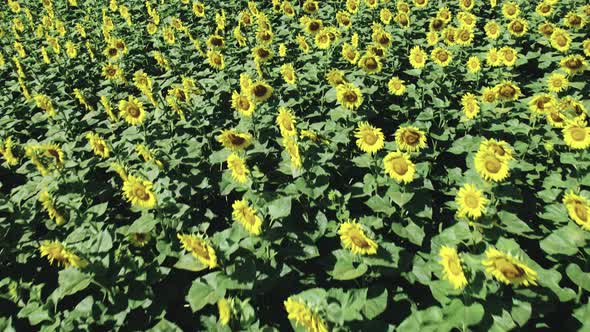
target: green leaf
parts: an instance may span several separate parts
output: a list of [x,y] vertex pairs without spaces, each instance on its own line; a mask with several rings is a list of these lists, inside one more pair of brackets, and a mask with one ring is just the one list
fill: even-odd
[[135,220],[133,224],[127,229],[127,234],[138,233],[149,233],[155,226],[158,222],[157,221],[152,214],[143,214],[139,219]]
[[375,195],[365,202],[365,204],[371,208],[374,212],[381,212],[387,215],[387,216],[391,216],[395,211],[396,209],[392,206],[390,202],[386,201],[384,198]]
[[104,252],[108,252],[113,246],[112,238],[108,230],[103,230],[103,231],[99,233],[95,240],[92,250],[94,252],[100,253]]
[[291,205],[292,197],[283,197],[273,201],[269,203],[269,214],[273,219],[277,219],[289,216],[291,212]]
[[190,289],[186,298],[191,307],[192,311],[194,312],[198,311],[208,304],[212,304],[216,303],[216,302],[225,295],[221,291],[216,289],[209,285],[197,280],[192,285]]
[[567,266],[566,271],[567,276],[577,285],[581,287],[587,291],[590,291],[590,273],[585,272],[577,265],[572,263]]
[[553,232],[544,239],[540,241],[540,246],[547,254],[561,254],[570,256],[575,255],[578,251],[578,247],[584,246],[586,234],[576,226],[570,224]]
[[375,296],[366,299],[362,312],[367,319],[373,319],[378,316],[385,311],[387,305],[388,293],[387,289],[383,288],[382,287],[382,291]]
[[60,271],[59,273],[58,280],[59,287],[55,290],[58,295],[58,299],[66,296],[71,295],[83,290],[89,286],[93,277],[87,274],[82,272],[76,268],[71,267]]
[[507,225],[506,230],[511,233],[519,234],[528,232],[532,232],[533,230],[515,214],[509,212],[503,211],[498,212],[498,216],[504,225]]
[[191,254],[186,254],[182,256],[178,260],[173,267],[178,269],[182,269],[195,272],[201,271],[207,269],[207,266],[205,265],[201,262],[195,257]]
[[367,272],[368,268],[366,264],[362,263],[358,264],[355,268],[353,261],[345,258],[339,258],[336,263],[334,269],[331,273],[335,280],[350,280],[355,279],[361,276]]

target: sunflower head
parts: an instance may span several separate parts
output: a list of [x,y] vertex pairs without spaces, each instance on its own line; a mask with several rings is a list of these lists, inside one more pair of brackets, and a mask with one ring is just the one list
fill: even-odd
[[265,101],[270,98],[273,92],[273,88],[267,83],[266,82],[261,80],[257,80],[251,85],[250,89],[252,96],[257,103]]
[[415,166],[411,160],[409,159],[409,155],[398,151],[394,152],[390,152],[383,160],[384,167],[386,172],[391,178],[395,180],[399,183],[408,183],[412,181],[416,170]]
[[252,144],[252,135],[248,133],[241,133],[234,130],[226,130],[221,131],[223,132],[217,137],[217,141],[221,143],[225,148],[232,150],[242,150],[246,148]]
[[466,184],[460,188],[455,200],[459,207],[458,214],[459,217],[467,217],[475,220],[481,217],[485,212],[486,206],[488,201],[481,190],[478,190],[476,186],[472,184]]
[[373,154],[383,148],[384,144],[384,135],[380,129],[372,126],[366,122],[361,122],[356,130],[354,135],[357,139],[356,143],[359,148],[366,153]]
[[419,129],[415,127],[409,126],[401,127],[396,131],[395,135],[395,139],[397,144],[400,149],[406,151],[410,152],[414,152],[419,151],[426,147],[426,136],[424,132]]
[[571,148],[580,150],[590,148],[590,128],[588,128],[585,121],[570,121],[562,130],[563,135],[565,143]]
[[492,181],[499,182],[503,180],[507,177],[509,173],[508,160],[502,159],[494,152],[489,149],[480,149],[477,153],[475,157],[475,164],[476,170],[480,175],[483,179]]
[[255,210],[249,206],[246,200],[242,199],[234,202],[232,206],[233,211],[232,214],[233,219],[240,224],[251,234],[257,236],[261,234],[262,230],[262,220],[257,214],[256,210]]
[[153,185],[151,182],[132,175],[128,175],[124,182],[123,187],[123,191],[126,198],[132,205],[140,208],[149,209],[155,207],[156,203],[156,199],[155,195],[152,190]]
[[490,274],[499,281],[506,284],[510,284],[527,286],[532,285],[537,285],[537,273],[517,258],[509,254],[501,252],[494,248],[488,248],[485,253],[486,257],[482,262],[482,263],[486,270],[486,272]]
[[521,91],[519,87],[510,81],[505,81],[495,86],[496,94],[497,98],[501,100],[508,101],[514,101],[518,99],[521,95]]
[[581,196],[574,193],[575,192],[571,190],[567,192],[562,201],[566,208],[568,212],[569,217],[573,220],[579,225],[583,228],[590,231],[590,205],[587,199]]
[[360,89],[351,83],[345,83],[339,85],[336,87],[337,97],[338,102],[343,106],[348,109],[353,110],[357,109],[361,105],[363,101],[363,97]]
[[456,249],[451,247],[446,246],[442,246],[439,251],[439,256],[440,258],[439,263],[443,269],[443,278],[447,280],[452,284],[455,289],[462,289],[467,285],[467,281],[461,264],[461,260],[458,254]]
[[354,254],[363,255],[372,255],[376,254],[378,246],[376,242],[366,235],[361,225],[354,220],[350,220],[341,224],[338,231],[343,247],[349,250]]

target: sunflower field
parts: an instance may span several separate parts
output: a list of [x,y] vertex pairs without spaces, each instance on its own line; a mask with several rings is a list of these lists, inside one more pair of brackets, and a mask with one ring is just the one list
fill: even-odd
[[0,10],[0,331],[510,331],[590,331],[590,66],[590,4],[585,0],[226,0],[2,0]]

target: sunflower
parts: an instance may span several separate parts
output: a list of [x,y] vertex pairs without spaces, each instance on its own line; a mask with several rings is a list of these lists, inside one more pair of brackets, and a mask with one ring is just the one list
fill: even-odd
[[476,73],[480,71],[481,69],[481,63],[478,57],[476,56],[470,56],[467,61],[466,66],[467,70],[471,73]]
[[321,31],[323,28],[323,22],[319,19],[310,19],[308,18],[304,23],[304,28],[305,32],[309,34],[314,35]]
[[295,10],[292,4],[288,1],[283,1],[281,8],[283,12],[286,16],[291,17],[295,16]]
[[475,160],[475,166],[476,170],[483,179],[492,181],[499,182],[505,179],[509,174],[509,170],[508,161],[503,159],[499,157],[492,151],[488,149],[481,149],[476,153]]
[[556,109],[549,111],[546,116],[548,123],[552,126],[556,128],[564,128],[566,124],[565,118],[561,112],[557,109]]
[[134,206],[141,208],[150,209],[156,206],[156,198],[152,190],[152,182],[142,179],[132,175],[128,175],[124,182],[123,186],[123,190],[125,198]]
[[54,262],[59,266],[68,267],[72,266],[78,268],[83,268],[87,266],[88,262],[76,254],[58,241],[45,241],[40,245],[39,250],[41,254],[41,257],[46,257],[52,265]]
[[264,63],[268,61],[273,58],[273,54],[272,50],[264,46],[257,46],[252,49],[252,54],[255,62],[258,63]]
[[557,50],[561,52],[566,52],[569,50],[572,40],[572,39],[567,31],[560,28],[555,28],[552,33],[550,37],[551,45]]
[[366,122],[361,122],[358,127],[355,131],[354,135],[357,139],[356,144],[362,151],[370,154],[374,154],[378,151],[382,149],[384,145],[384,135],[381,129],[372,126]]
[[301,169],[302,163],[299,151],[299,146],[295,136],[284,136],[282,141],[282,145],[283,145],[290,158],[291,166],[296,169]]
[[56,144],[52,143],[48,143],[50,144],[45,144],[41,146],[44,152],[44,156],[51,158],[54,163],[54,164],[57,169],[61,169],[63,167],[64,161],[64,153],[62,149]]
[[148,244],[151,239],[151,237],[150,233],[132,233],[128,235],[128,238],[132,245],[136,247],[143,247]]
[[404,29],[409,27],[410,25],[410,18],[408,14],[404,12],[398,12],[394,18],[395,21]]
[[[298,300],[291,296],[284,303],[285,310],[287,311],[289,320],[294,321],[296,326],[302,326],[304,331],[311,332],[327,332],[329,331],[324,321],[317,312],[312,311],[302,300]],[[347,0],[347,3],[354,2],[356,1]]]
[[349,110],[353,110],[357,109],[361,105],[363,101],[363,97],[360,89],[351,83],[344,83],[336,86],[337,98],[338,102],[343,106]]
[[287,64],[283,64],[280,68],[280,72],[282,76],[284,81],[289,84],[294,85],[296,82],[296,76],[294,68],[292,63],[285,63]]
[[425,8],[428,4],[428,0],[412,0],[414,4],[417,8]]
[[382,69],[382,64],[380,58],[370,53],[366,53],[366,54],[362,56],[358,62],[359,67],[365,71],[366,73],[371,74],[379,73]]
[[564,22],[567,27],[575,29],[579,29],[583,28],[586,22],[585,23],[585,18],[581,15],[577,13],[569,11],[566,15],[564,19]]
[[507,27],[510,34],[517,37],[521,37],[522,36],[527,32],[528,28],[528,22],[525,20],[521,18],[517,18],[509,22],[509,23]]
[[582,45],[585,55],[590,58],[590,38],[588,38],[583,41]]
[[239,223],[251,234],[257,236],[261,234],[262,226],[262,219],[258,216],[256,211],[248,205],[247,201],[243,200],[236,200],[232,205],[233,210],[232,215],[233,220]]
[[548,91],[556,93],[561,92],[567,89],[569,85],[569,82],[566,76],[562,74],[558,73],[552,73],[548,78],[547,82],[548,86]]
[[270,98],[273,92],[273,88],[267,83],[266,82],[261,80],[258,80],[254,82],[250,88],[250,91],[254,99],[257,103],[266,101],[266,100]]
[[6,161],[6,163],[10,166],[15,166],[19,163],[19,158],[14,154],[13,149],[14,142],[11,136],[8,136],[7,138],[2,141],[0,141],[0,155],[2,155]]
[[412,181],[414,177],[416,170],[415,166],[411,160],[409,159],[409,155],[399,151],[388,153],[383,160],[384,167],[389,176],[395,180],[399,183],[408,183]]
[[210,66],[213,68],[217,70],[221,70],[225,68],[225,63],[223,54],[217,51],[212,50],[208,50],[210,51],[207,51],[207,60]]
[[483,88],[481,96],[482,102],[487,103],[492,103],[496,101],[496,90],[490,87],[485,87]]
[[562,69],[566,71],[570,75],[575,75],[580,73],[585,70],[587,65],[586,61],[583,56],[575,54],[577,55],[570,55],[565,57],[560,61],[560,65]]
[[360,56],[360,54],[356,49],[355,47],[348,43],[344,43],[342,47],[342,58],[354,65],[358,60]]
[[459,217],[466,217],[476,220],[482,216],[485,212],[488,201],[481,190],[477,189],[476,185],[470,184],[466,184],[460,188],[458,193],[455,199],[455,201],[459,207],[458,214]]
[[511,19],[517,18],[520,12],[520,8],[518,4],[514,2],[507,2],[502,5],[502,13],[506,18]]
[[572,121],[563,128],[562,131],[565,143],[572,149],[587,149],[590,145],[590,128],[587,127],[585,122],[581,121]]
[[90,132],[86,134],[86,136],[92,149],[93,149],[94,154],[103,158],[108,158],[110,154],[110,150],[104,139],[103,139],[98,135],[94,133]]
[[507,161],[513,159],[513,153],[511,148],[509,144],[502,140],[490,139],[486,139],[481,142],[479,150],[488,150],[494,153],[500,160]]
[[554,96],[546,93],[544,93],[535,95],[529,102],[529,107],[534,113],[541,114],[545,114],[550,111],[556,109],[557,105],[557,101]]
[[110,63],[108,64],[107,64],[102,67],[102,71],[101,73],[104,78],[108,80],[112,80],[123,79],[123,72],[119,65]]
[[319,2],[315,0],[306,0],[303,4],[303,9],[306,13],[311,14],[316,13],[319,9]]
[[360,4],[360,0],[347,0],[346,3],[346,8],[349,13],[354,14],[357,12],[358,12]]
[[33,98],[35,102],[37,107],[43,110],[47,113],[50,118],[55,116],[57,113],[53,105],[52,101],[48,96],[40,94],[34,96],[34,98]]
[[391,21],[393,18],[393,13],[387,8],[382,8],[380,11],[379,17],[382,23],[388,25],[389,25]]
[[280,107],[276,120],[276,123],[279,127],[282,136],[284,137],[297,136],[297,130],[295,126],[295,117],[290,109],[284,107]]
[[475,2],[474,0],[460,0],[459,3],[460,6],[462,10],[469,11],[474,8]]
[[406,90],[405,81],[396,76],[391,78],[388,83],[388,89],[391,94],[398,96],[400,96],[404,94]]
[[476,117],[479,113],[480,109],[477,99],[477,98],[474,94],[470,93],[466,93],[461,97],[462,110],[465,115],[467,119],[472,119]]
[[411,49],[409,59],[410,59],[410,63],[414,69],[420,69],[424,67],[426,62],[426,53],[422,50],[420,46],[415,46]]
[[385,49],[390,47],[392,45],[393,39],[391,34],[386,31],[381,27],[380,27],[376,29],[375,28],[372,34],[372,36],[373,42]]
[[521,95],[521,91],[519,87],[510,81],[504,81],[494,87],[496,93],[497,99],[505,101],[516,101]]
[[396,8],[399,12],[408,13],[410,12],[410,7],[408,3],[402,0],[400,0],[396,2]]
[[249,171],[246,164],[245,160],[235,153],[231,153],[227,158],[228,167],[231,172],[232,178],[237,182],[243,184],[247,183]]
[[460,23],[460,28],[466,28],[470,30],[474,29],[477,21],[477,17],[473,14],[468,12],[462,11],[457,14],[457,17]]
[[353,254],[362,255],[372,255],[376,254],[378,246],[377,243],[367,236],[364,231],[361,224],[358,223],[354,220],[349,220],[340,225],[338,233],[340,236],[341,242],[344,248],[350,250]]
[[456,44],[456,35],[457,29],[454,27],[449,26],[444,29],[441,33],[445,43],[450,46]]
[[443,268],[443,278],[450,282],[455,289],[462,289],[467,285],[467,281],[461,264],[461,261],[456,249],[451,247],[446,246],[442,246],[439,251],[440,258],[439,263]]
[[39,197],[39,201],[41,202],[43,207],[48,214],[51,220],[52,218],[58,226],[64,224],[66,220],[62,213],[59,212],[54,203],[52,197],[48,191],[45,190],[40,193]]
[[136,98],[132,96],[128,96],[128,99],[119,101],[118,107],[120,112],[120,116],[124,117],[125,121],[131,125],[137,125],[142,123],[145,119],[145,111],[143,105],[143,103]]
[[221,298],[221,299],[217,301],[218,314],[219,318],[218,320],[220,325],[224,326],[228,325],[229,322],[231,318],[232,309],[231,306],[231,300],[232,299],[228,300],[225,298]]
[[261,44],[266,45],[267,45],[271,44],[274,37],[274,33],[268,28],[259,28],[256,34],[256,38]]
[[248,133],[243,133],[237,132],[233,130],[223,130],[220,135],[217,136],[217,141],[221,143],[227,149],[236,151],[245,149],[252,144],[252,135]]
[[511,67],[514,66],[517,60],[518,54],[516,50],[510,47],[506,46],[502,47],[499,51],[502,57],[502,60],[505,66]]
[[537,273],[517,258],[512,256],[512,255],[501,252],[494,248],[488,248],[485,253],[486,257],[482,262],[487,272],[497,279],[497,280],[506,284],[522,285],[526,286],[533,285],[537,285]]
[[570,190],[564,197],[562,202],[565,206],[568,212],[569,217],[572,219],[583,228],[590,231],[590,205],[587,199],[581,196],[576,194]]
[[223,37],[219,35],[215,34],[208,36],[206,43],[207,47],[211,48],[212,49],[221,49],[225,47],[225,42]]
[[365,4],[368,6],[366,7],[371,9],[374,8],[378,6],[378,0],[365,0]]
[[456,32],[456,43],[463,46],[470,45],[472,44],[474,37],[474,33],[472,29],[473,28],[464,27],[460,27]]
[[439,40],[439,36],[437,32],[435,31],[429,31],[426,36],[426,38],[428,45],[432,46],[437,44]]
[[553,9],[552,5],[546,2],[547,1],[542,1],[536,6],[535,10],[537,14],[544,17],[548,16],[552,13]]
[[436,15],[436,17],[442,20],[445,24],[449,23],[452,19],[452,13],[448,7],[446,6],[442,6],[438,11]]
[[492,20],[485,24],[484,29],[485,32],[487,37],[491,39],[497,39],[499,36],[501,32],[501,28],[496,21]]
[[328,30],[324,28],[319,31],[319,32],[315,34],[314,41],[315,45],[320,49],[327,49],[331,46],[331,41],[330,36]]
[[397,146],[403,151],[412,152],[416,152],[421,150],[426,147],[426,136],[424,132],[417,128],[412,126],[405,126],[397,129],[395,133],[395,138]]
[[441,66],[444,67],[448,66],[449,64],[452,60],[452,55],[449,51],[445,49],[440,47],[436,47],[431,53],[431,57],[433,61],[434,61]]
[[178,233],[177,236],[181,243],[183,248],[184,249],[192,254],[196,258],[204,265],[211,269],[212,269],[218,266],[217,257],[214,248],[205,240],[201,236],[193,234],[186,234]]
[[345,84],[346,82],[344,75],[344,73],[340,70],[335,68],[330,70],[326,73],[325,77],[328,82],[332,87],[336,87],[342,84]]
[[233,108],[241,114],[247,117],[251,117],[254,111],[255,107],[255,103],[249,95],[241,94],[236,91],[234,91],[232,95],[232,99],[231,103]]
[[547,38],[550,38],[553,33],[553,32],[555,29],[554,25],[550,22],[544,22],[540,24],[539,23],[538,31]]

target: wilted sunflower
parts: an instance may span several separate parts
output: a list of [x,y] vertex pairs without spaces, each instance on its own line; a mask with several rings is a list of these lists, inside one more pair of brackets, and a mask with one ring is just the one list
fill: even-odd
[[398,77],[397,76],[391,78],[388,83],[388,89],[391,94],[398,96],[400,96],[404,94],[406,90],[405,82]]
[[52,265],[54,262],[59,266],[67,267],[72,266],[78,268],[83,268],[87,266],[88,262],[67,248],[63,244],[56,240],[57,241],[45,241],[40,245],[39,250],[41,253],[41,257],[46,257]]
[[266,101],[266,100],[270,98],[273,92],[273,88],[269,84],[264,81],[260,80],[254,81],[250,88],[251,93],[254,99],[257,103]]
[[217,141],[221,143],[225,148],[232,150],[242,150],[246,148],[251,145],[252,141],[252,135],[248,133],[243,133],[237,132],[233,130],[223,130],[221,134],[217,137]]
[[93,149],[94,154],[103,158],[108,158],[110,154],[110,150],[104,139],[103,139],[95,133],[89,132],[86,136],[92,149]]
[[476,185],[470,184],[464,184],[459,190],[455,199],[455,201],[459,207],[458,214],[459,217],[467,217],[476,220],[482,216],[485,212],[488,201],[481,190],[477,189]]
[[124,182],[123,186],[123,190],[125,198],[134,206],[141,208],[150,209],[156,206],[156,198],[152,190],[153,183],[151,182],[132,175],[128,175]]
[[209,50],[208,52],[207,50],[207,60],[210,66],[215,69],[217,70],[221,70],[225,68],[225,63],[223,54],[217,51],[213,50]]
[[561,52],[566,52],[569,50],[572,40],[572,39],[567,31],[559,28],[555,28],[552,33],[550,39],[552,47]]
[[227,160],[227,164],[229,169],[231,173],[232,178],[237,182],[242,184],[247,183],[249,171],[246,164],[245,160],[235,153],[233,153],[228,156]]
[[557,93],[566,90],[569,85],[569,83],[568,79],[565,75],[558,73],[554,73],[549,76],[547,81],[548,89],[551,92]]
[[357,109],[361,105],[363,101],[363,97],[360,89],[351,83],[344,83],[336,86],[337,98],[338,102],[343,106],[349,110],[353,110]]
[[365,122],[361,122],[358,127],[355,131],[354,135],[357,139],[356,144],[362,151],[370,154],[374,154],[378,151],[382,149],[384,145],[384,135],[380,128],[373,127],[369,123]]
[[262,228],[262,220],[257,214],[256,210],[255,210],[249,206],[246,200],[242,199],[243,200],[237,200],[233,203],[232,208],[233,208],[232,217],[234,221],[239,223],[251,234],[257,236],[261,234]]
[[455,289],[461,289],[467,285],[467,281],[463,269],[461,265],[461,261],[456,249],[451,247],[446,246],[442,246],[439,251],[440,258],[439,263],[443,268],[443,278],[450,282]]
[[533,285],[537,285],[537,273],[517,258],[512,256],[512,255],[501,252],[494,248],[488,248],[485,253],[486,257],[482,262],[487,272],[501,282],[507,284],[522,285],[526,286]]
[[349,250],[354,254],[361,255],[371,255],[376,254],[378,246],[376,242],[366,235],[361,225],[354,220],[349,220],[340,225],[338,233],[343,247]]
[[281,66],[280,71],[283,78],[285,82],[292,85],[296,83],[296,76],[294,68],[292,63],[286,63]]
[[509,170],[508,161],[504,160],[499,157],[492,151],[488,149],[480,149],[475,155],[475,166],[476,170],[483,179],[492,181],[499,182],[505,179],[509,174]]
[[527,32],[528,28],[528,22],[525,20],[521,18],[517,18],[513,20],[508,24],[508,30],[510,34],[517,37],[521,37],[522,36]]
[[426,53],[419,47],[421,46],[415,46],[411,49],[409,58],[410,62],[410,63],[414,69],[420,69],[424,67],[426,62]]
[[295,117],[290,109],[284,107],[280,107],[278,114],[276,118],[276,123],[279,127],[282,136],[284,137],[297,136],[297,130],[295,126]]
[[461,97],[462,110],[465,115],[466,119],[472,119],[476,117],[479,113],[480,109],[477,99],[477,98],[474,94],[470,93],[466,93]]
[[519,87],[510,81],[504,81],[494,87],[496,93],[497,99],[505,101],[516,101],[521,95],[521,91]]
[[579,225],[584,229],[590,231],[590,206],[587,199],[581,196],[574,193],[575,192],[571,190],[567,192],[563,199],[563,203],[567,209],[569,217],[575,221]]
[[575,75],[580,73],[585,70],[587,65],[586,61],[583,56],[575,54],[577,55],[570,55],[563,58],[560,62],[561,68],[566,71],[570,75]]
[[424,132],[417,128],[412,126],[405,126],[397,129],[395,135],[396,143],[401,150],[411,152],[416,152],[421,150],[426,147],[426,136]]
[[370,53],[366,53],[366,54],[362,56],[358,62],[359,67],[369,74],[373,74],[378,73],[382,70],[382,65],[381,61],[379,57]]
[[448,66],[452,60],[452,55],[449,51],[445,49],[440,47],[436,47],[431,53],[431,57],[433,61],[434,61],[441,66],[444,67]]
[[192,254],[196,258],[204,265],[211,269],[212,269],[218,266],[217,257],[214,248],[206,241],[202,237],[198,235],[192,234],[186,234],[178,233],[177,236],[181,243],[183,248]]
[[247,117],[251,117],[254,111],[255,107],[255,103],[249,95],[241,94],[236,91],[234,91],[232,95],[232,99],[231,103],[233,108],[241,114]]
[[571,121],[562,130],[563,137],[565,142],[570,148],[575,149],[587,149],[590,145],[590,128],[587,127],[586,122],[582,121]]
[[408,183],[412,181],[416,170],[415,166],[411,160],[409,159],[409,155],[403,153],[399,151],[388,153],[383,160],[384,168],[388,175],[399,183]]
[[145,119],[145,111],[143,107],[143,103],[136,98],[132,96],[128,96],[128,99],[119,101],[118,107],[120,112],[120,116],[124,117],[125,121],[131,125],[137,125],[142,123]]
[[317,313],[313,311],[302,301],[298,300],[291,296],[284,303],[284,307],[288,314],[288,319],[294,321],[296,326],[301,326],[305,331],[310,332],[327,332],[329,331],[323,319]]

